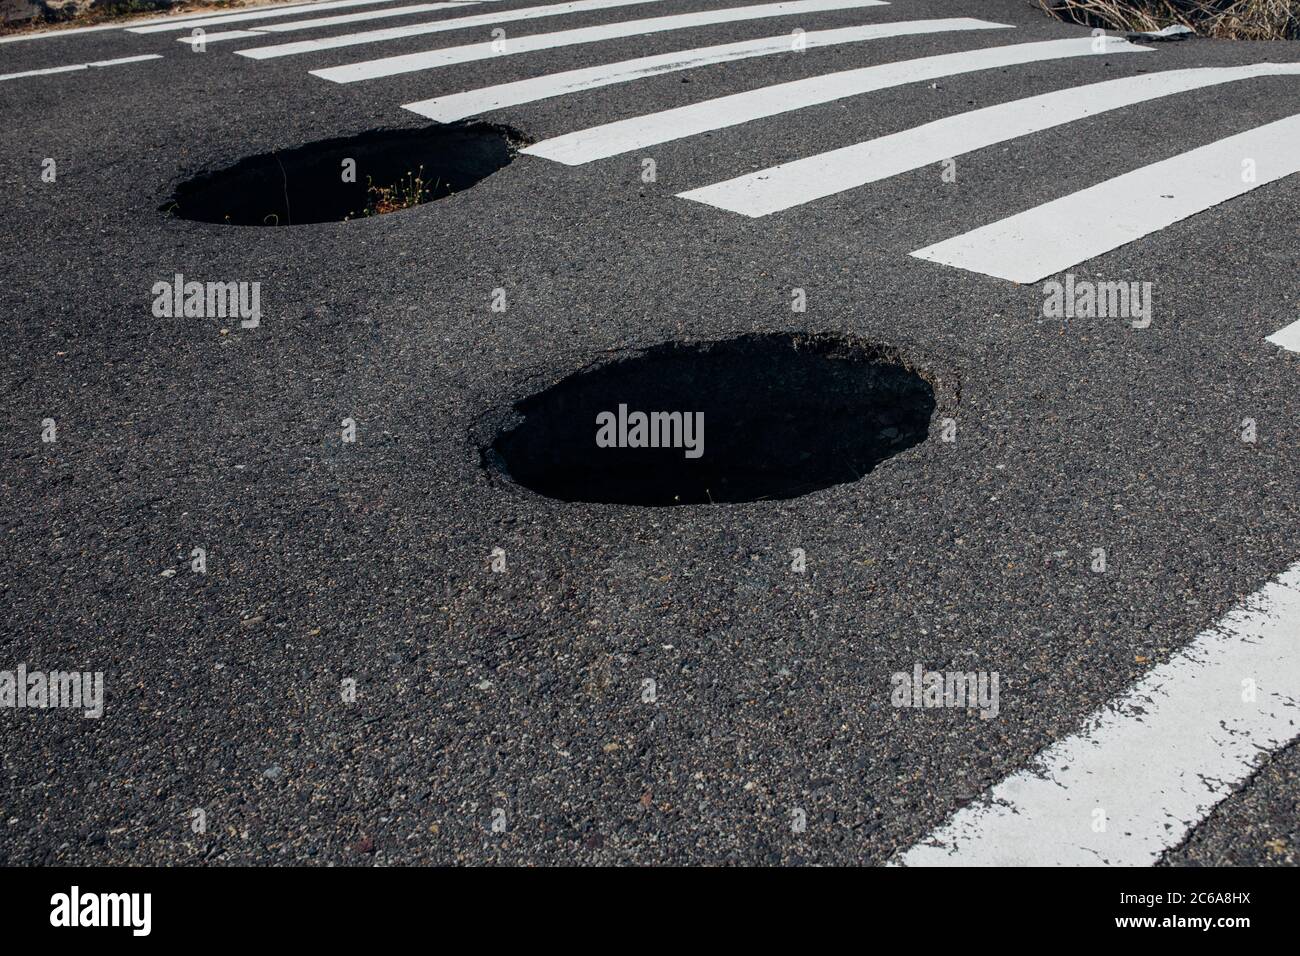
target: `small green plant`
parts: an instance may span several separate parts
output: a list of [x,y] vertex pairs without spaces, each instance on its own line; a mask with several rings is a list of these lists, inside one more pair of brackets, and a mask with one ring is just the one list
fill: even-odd
[[409,171],[394,184],[387,186],[376,185],[371,178],[367,176],[367,202],[361,214],[368,217],[404,210],[420,204],[428,200],[440,182],[429,184],[423,178],[423,165],[415,171]]

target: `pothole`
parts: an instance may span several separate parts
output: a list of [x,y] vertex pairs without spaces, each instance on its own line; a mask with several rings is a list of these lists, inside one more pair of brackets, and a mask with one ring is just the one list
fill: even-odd
[[484,457],[514,481],[542,495],[564,501],[663,506],[787,499],[836,485],[860,480],[882,461],[926,439],[936,402],[934,386],[889,349],[823,336],[763,335],[702,344],[670,343],[573,374],[553,386],[514,405],[515,419],[501,429]]
[[185,220],[245,226],[283,226],[352,220],[399,210],[443,198],[472,186],[511,162],[523,138],[504,127],[479,122],[411,130],[378,131],[352,137],[331,139],[296,148],[249,157],[224,170],[203,175],[183,183],[161,210]]

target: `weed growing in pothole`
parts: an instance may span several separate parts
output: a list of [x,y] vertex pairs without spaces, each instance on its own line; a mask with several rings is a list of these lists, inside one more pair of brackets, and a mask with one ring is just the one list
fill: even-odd
[[409,172],[395,184],[390,186],[375,185],[372,177],[367,177],[367,204],[361,211],[362,216],[382,215],[407,209],[425,202],[429,194],[437,190],[441,183],[427,184],[423,177],[423,165],[418,170]]
[[180,218],[229,225],[284,226],[326,222],[343,222],[401,211],[469,189],[512,161],[523,138],[505,127],[482,123],[466,123],[411,130],[373,132],[250,157],[224,170],[199,176],[180,185],[162,210]]

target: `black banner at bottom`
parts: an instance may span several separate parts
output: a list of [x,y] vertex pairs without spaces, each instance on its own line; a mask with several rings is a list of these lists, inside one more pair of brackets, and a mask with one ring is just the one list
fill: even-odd
[[1260,930],[1279,932],[1286,926],[1297,882],[1294,869],[1104,869],[1040,870],[885,869],[789,871],[727,870],[625,870],[595,874],[583,871],[391,869],[250,869],[213,867],[181,869],[0,869],[0,905],[9,942],[35,937],[85,944],[111,938],[124,942],[201,940],[206,943],[285,940],[295,943],[376,943],[376,931],[458,924],[498,942],[518,932],[532,944],[571,932],[595,941],[606,924],[622,938],[632,924],[641,933],[678,933],[686,919],[698,926],[725,929],[732,941],[770,932],[776,923],[862,934],[902,926],[940,928],[949,943],[982,937],[947,934],[955,927],[1006,933],[1042,932],[1070,940],[1155,936],[1180,941],[1195,933],[1226,944]]

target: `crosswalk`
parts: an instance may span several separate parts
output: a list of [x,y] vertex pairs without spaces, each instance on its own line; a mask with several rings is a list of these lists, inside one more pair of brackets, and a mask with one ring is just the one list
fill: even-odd
[[[171,19],[152,24],[126,27],[128,32],[142,34],[185,30],[295,16],[308,12],[314,13],[324,10],[342,9],[396,2],[396,0],[326,0],[324,2],[292,7],[278,7],[243,13],[227,13],[195,18]],[[457,6],[461,4],[452,3],[447,6]]]
[[[405,109],[442,122],[450,122],[494,110],[660,74],[753,57],[791,52],[794,41],[789,33],[777,36],[632,59],[583,69],[561,72],[406,104]],[[797,38],[808,49],[865,41],[947,31],[987,29],[1010,29],[1003,25],[965,18],[894,22],[803,33]]]
[[869,141],[768,168],[716,184],[681,193],[683,197],[751,217],[761,217],[990,146],[1120,108],[1210,86],[1263,76],[1300,75],[1300,64],[1263,64],[1241,67],[1176,70],[1140,75],[1070,88],[963,113]]
[[[1064,58],[1096,55],[1098,49],[1090,38],[1046,41],[980,49],[873,66],[779,84],[610,123],[543,140],[523,152],[571,165],[579,165],[668,142],[880,90],[973,72]],[[1122,38],[1106,38],[1101,49],[1112,54],[1146,52]]]
[[[1026,70],[1024,98],[971,109],[831,150],[805,155],[677,192],[677,198],[743,217],[802,215],[813,221],[823,200],[985,149],[1154,101],[1236,83],[1300,75],[1298,62],[1261,62],[1243,66],[1160,69],[1160,53],[1151,46],[1103,35],[1015,42],[1013,25],[969,17],[909,17],[906,0],[783,0],[777,2],[704,4],[689,12],[655,12],[669,0],[572,0],[510,7],[502,0],[325,0],[321,2],[136,22],[124,29],[137,34],[179,33],[178,41],[195,45],[238,39],[263,41],[233,49],[241,57],[261,62],[365,47],[370,56],[333,64],[310,63],[309,74],[342,85],[419,74],[436,84],[440,68],[466,63],[531,62],[527,55],[565,48],[591,49],[591,64],[467,89],[452,87],[395,106],[443,124],[680,71],[722,67],[738,61],[861,44],[869,64],[767,85],[559,133],[521,150],[528,157],[578,167],[840,101],[854,109],[872,110],[871,94],[966,76],[1088,58],[1143,54],[1151,68],[1130,76],[1035,92],[1044,72]],[[1038,282],[1300,171],[1300,114],[1191,149],[992,222],[978,224],[919,249],[899,249],[899,257],[1015,284]],[[599,56],[603,43],[653,36],[675,41],[672,51],[617,60]],[[771,23],[778,28],[712,43],[691,43],[693,29]],[[908,46],[933,33],[971,39],[964,49],[934,55],[908,56]],[[1277,347],[1300,352],[1300,331],[1292,324],[1266,338]],[[451,42],[411,52],[409,42],[451,33]],[[4,79],[85,68],[85,63],[0,77]],[[516,35],[503,28],[534,21],[543,29]],[[613,22],[590,24],[592,15],[619,12]],[[282,33],[319,33],[280,43]],[[817,18],[833,14],[841,19],[823,28]],[[387,54],[386,45],[403,43],[409,48]],[[843,26],[845,15],[861,16],[861,22]]]
[[253,59],[269,59],[366,44],[379,43],[411,37],[542,18],[597,11],[629,6],[658,3],[664,0],[573,0],[571,1],[442,20],[429,21],[397,27],[351,33],[317,39],[258,47],[236,51],[239,55]]
[[1033,760],[1033,766],[1008,777],[895,860],[906,866],[1150,866],[1181,840],[1257,768],[1264,755],[1295,740],[1294,696],[1300,684],[1300,660],[1295,653],[1295,622],[1300,616],[1300,564],[1294,565],[1252,595],[1184,649],[1156,667],[1132,689],[1084,722],[1085,730],[1056,742]]
[[719,9],[616,23],[503,40],[497,40],[380,58],[331,68],[310,71],[313,75],[340,83],[346,83],[391,76],[456,64],[623,38],[637,37],[703,26],[882,5],[880,0],[789,0],[783,2]]
[[[336,26],[459,8],[473,5],[484,0],[446,0],[446,2],[425,3],[345,14],[266,24],[258,22],[247,29],[224,30],[209,33],[205,30],[200,31],[204,43],[226,41],[260,35]],[[178,42],[194,44],[198,36],[178,36]],[[191,30],[200,24],[187,24],[182,28]],[[223,20],[215,25],[225,25]]]
[[[1021,283],[1035,282],[1114,249],[1300,169],[1300,113],[1161,161],[912,253],[915,257]],[[1247,176],[1242,163],[1257,163],[1256,156],[1264,159]]]
[[[308,68],[313,76],[343,85],[435,71],[456,64],[495,61],[565,47],[593,47],[617,39],[683,34],[700,27],[784,19],[794,30],[614,61],[467,89],[451,89],[401,107],[438,122],[454,122],[498,110],[680,71],[867,41],[874,50],[894,41],[883,62],[750,89],[563,133],[527,146],[523,154],[561,164],[579,166],[874,92],[968,75],[1078,58],[1156,53],[1153,48],[1118,37],[1098,36],[975,45],[956,52],[907,58],[908,39],[934,33],[1004,35],[1012,25],[967,17],[930,18],[898,16],[904,5],[883,0],[787,0],[725,6],[465,42]],[[1228,137],[910,252],[910,258],[1018,284],[1041,281],[1300,170],[1300,115]],[[989,147],[1155,100],[1259,78],[1300,75],[1300,63],[1270,62],[1245,66],[1158,70],[1040,93],[1005,103],[977,108],[868,140],[678,192],[678,198],[754,219],[814,206],[819,200]],[[447,13],[446,4],[409,4],[275,23],[267,33],[351,25],[374,19],[439,12],[437,18],[396,26],[236,49],[237,54],[260,61],[367,45],[380,54],[388,42],[535,20],[628,7],[650,10],[662,0],[578,0],[491,11],[466,0],[474,13]],[[816,30],[816,15],[861,10],[866,22]],[[1272,344],[1295,349],[1299,336],[1289,327],[1267,338]]]

